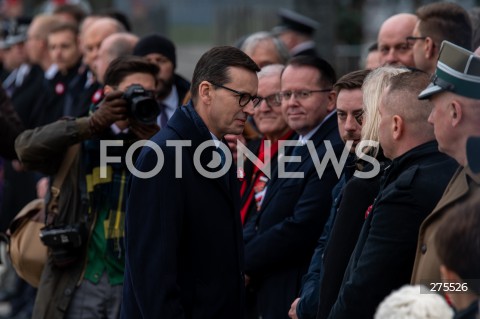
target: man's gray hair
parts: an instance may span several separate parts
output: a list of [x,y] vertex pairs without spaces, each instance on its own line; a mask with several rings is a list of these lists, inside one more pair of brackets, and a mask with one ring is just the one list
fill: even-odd
[[246,53],[251,54],[255,49],[260,42],[267,41],[272,41],[277,53],[280,60],[279,63],[284,64],[287,62],[290,57],[289,51],[283,43],[276,37],[272,33],[265,31],[261,31],[252,34],[247,37],[243,42],[240,49]]

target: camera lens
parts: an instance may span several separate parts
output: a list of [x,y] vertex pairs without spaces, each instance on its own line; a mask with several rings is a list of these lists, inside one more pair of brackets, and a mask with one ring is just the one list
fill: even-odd
[[142,97],[137,97],[132,100],[132,104],[131,111],[135,119],[144,124],[155,124],[157,118],[160,113],[159,105],[153,98],[149,97],[141,96]]
[[127,88],[124,94],[124,99],[128,102],[128,106],[130,115],[138,121],[144,124],[150,125],[155,124],[157,118],[160,113],[160,108],[152,93],[150,91],[146,91],[142,86],[137,84],[133,84]]

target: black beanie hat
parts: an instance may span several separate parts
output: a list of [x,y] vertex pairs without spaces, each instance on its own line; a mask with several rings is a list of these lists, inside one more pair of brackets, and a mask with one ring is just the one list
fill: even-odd
[[157,53],[162,55],[168,58],[173,64],[175,69],[176,65],[176,56],[175,47],[172,41],[167,38],[157,34],[153,34],[141,38],[134,48],[133,51],[133,55],[142,57],[149,54],[153,53]]

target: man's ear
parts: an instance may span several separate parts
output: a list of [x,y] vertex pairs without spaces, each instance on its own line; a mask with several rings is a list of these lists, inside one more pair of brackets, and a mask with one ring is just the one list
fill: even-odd
[[328,98],[327,111],[330,112],[331,112],[336,109],[336,105],[337,93],[334,91],[332,91],[328,93]]
[[458,126],[462,119],[463,114],[462,109],[462,105],[456,100],[454,100],[450,103],[449,108],[449,113],[451,118],[452,126],[454,127]]
[[214,93],[213,86],[207,81],[202,81],[199,86],[198,91],[199,98],[202,102],[202,103],[207,105],[210,104]]
[[404,120],[398,115],[394,115],[392,118],[392,135],[395,140],[397,140],[401,138],[403,134],[404,128]]
[[425,51],[425,55],[427,59],[428,59],[432,58],[436,56],[436,47],[435,43],[432,38],[428,37],[427,36],[424,42]]

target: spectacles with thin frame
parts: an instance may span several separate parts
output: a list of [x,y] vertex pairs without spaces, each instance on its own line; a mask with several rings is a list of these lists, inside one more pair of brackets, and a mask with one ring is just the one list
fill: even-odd
[[427,37],[423,36],[417,37],[413,36],[409,36],[405,38],[407,43],[410,45],[408,46],[414,46],[412,45],[416,42],[414,41],[421,40],[426,40]]
[[238,102],[240,106],[241,107],[245,107],[251,100],[252,102],[254,107],[255,107],[259,104],[261,100],[260,98],[256,96],[252,96],[251,94],[245,92],[241,92],[227,87],[222,85],[217,84],[213,82],[209,82],[214,86],[219,87],[234,93],[239,97],[239,101]]
[[280,93],[283,100],[289,100],[293,96],[295,99],[300,100],[308,99],[312,94],[313,93],[322,93],[329,92],[333,89],[331,88],[327,88],[329,89],[309,90],[296,90],[292,91],[288,90],[289,91],[283,91]]
[[264,97],[258,96],[258,97],[260,101],[258,105],[262,104],[261,103],[261,101],[265,100],[266,104],[270,107],[272,108],[281,106],[281,100],[282,102],[281,94],[279,93],[274,93],[274,94]]

